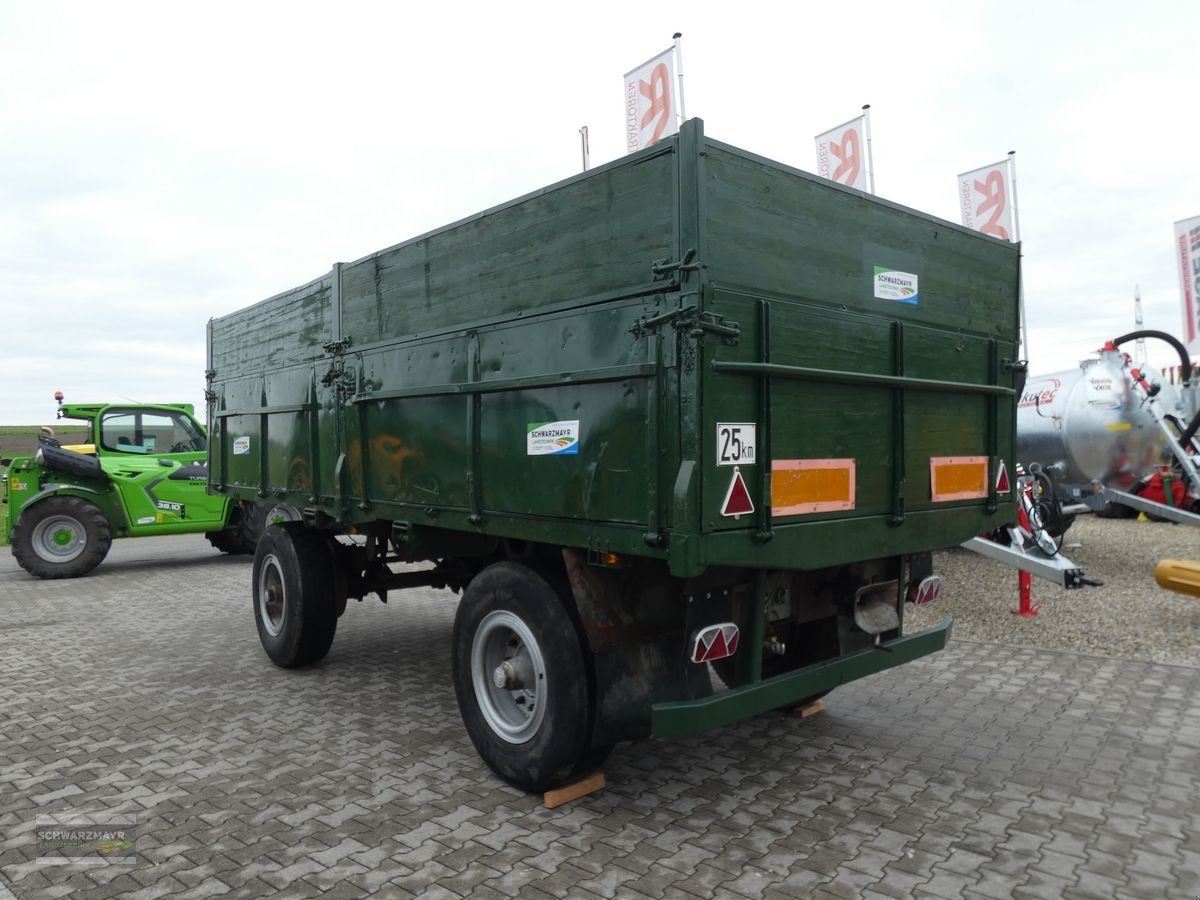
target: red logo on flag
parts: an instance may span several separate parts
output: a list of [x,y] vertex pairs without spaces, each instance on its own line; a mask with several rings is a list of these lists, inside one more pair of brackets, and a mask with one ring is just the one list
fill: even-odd
[[743,514],[753,513],[755,508],[746,485],[739,468],[735,466],[732,479],[724,499],[721,510],[721,515],[728,517],[738,517]]
[[830,151],[839,163],[832,176],[832,180],[846,185],[857,186],[861,168],[861,158],[859,150],[859,135],[856,127],[844,131],[842,142],[830,141]]
[[991,217],[978,229],[981,233],[998,237],[1004,240],[1009,240],[1008,230],[998,223],[1006,211],[1007,204],[1004,175],[997,171],[991,171],[984,181],[974,180],[974,189],[986,198],[977,206],[977,215],[982,216],[991,211]]
[[639,93],[650,101],[650,105],[641,120],[641,128],[645,129],[657,119],[652,136],[645,146],[649,146],[657,142],[662,136],[670,119],[671,111],[669,75],[667,65],[660,63],[651,71],[651,82],[639,81]]

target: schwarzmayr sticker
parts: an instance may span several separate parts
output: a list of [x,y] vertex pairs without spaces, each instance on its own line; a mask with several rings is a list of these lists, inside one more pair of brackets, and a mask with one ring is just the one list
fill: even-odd
[[527,455],[577,455],[579,448],[579,420],[550,422],[527,424]]
[[888,269],[884,267],[874,266],[874,297],[879,299],[892,300],[914,305],[919,304],[918,276],[914,274]]

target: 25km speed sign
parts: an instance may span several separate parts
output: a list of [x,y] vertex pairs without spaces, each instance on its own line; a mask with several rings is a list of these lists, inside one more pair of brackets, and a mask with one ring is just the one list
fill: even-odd
[[716,431],[716,456],[718,466],[754,465],[756,459],[756,423],[718,423]]

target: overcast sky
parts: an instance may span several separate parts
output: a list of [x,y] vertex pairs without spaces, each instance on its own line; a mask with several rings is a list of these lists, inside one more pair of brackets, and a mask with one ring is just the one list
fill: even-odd
[[[1133,329],[1133,291],[1140,284],[1146,327],[1180,334],[1179,289],[1172,251],[1172,222],[1200,214],[1200,102],[1197,91],[1200,2],[1175,2],[641,3],[567,4],[58,3],[0,0],[0,425],[52,421],[56,388],[73,401],[202,402],[205,321],[322,275],[335,260],[350,260],[579,172],[579,126],[589,126],[593,165],[623,153],[622,74],[669,45],[682,30],[686,113],[703,118],[707,135],[810,171],[815,169],[813,136],[850,118],[870,102],[878,195],[958,222],[956,175],[1016,152],[1032,372],[1069,368],[1107,339]],[[1151,347],[1151,360],[1172,363],[1172,355]]]

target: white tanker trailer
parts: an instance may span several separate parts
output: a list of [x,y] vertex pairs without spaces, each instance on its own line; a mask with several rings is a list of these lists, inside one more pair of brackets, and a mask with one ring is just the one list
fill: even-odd
[[1044,512],[1049,530],[1060,533],[1070,522],[1062,516],[1087,509],[1114,513],[1113,503],[1125,499],[1115,495],[1138,495],[1172,458],[1186,480],[1175,491],[1181,498],[1186,485],[1186,502],[1173,505],[1192,507],[1200,491],[1194,464],[1178,458],[1193,456],[1192,439],[1199,424],[1186,390],[1168,382],[1157,368],[1134,365],[1118,345],[1144,335],[1169,341],[1181,355],[1181,372],[1186,384],[1192,366],[1180,342],[1160,332],[1135,332],[1104,345],[1096,359],[1083,360],[1077,369],[1029,378],[1019,398],[1017,414],[1017,459],[1028,473],[1041,473],[1040,490],[1056,495],[1059,503],[1048,497]]

